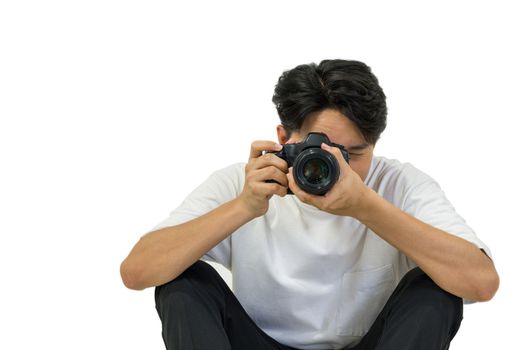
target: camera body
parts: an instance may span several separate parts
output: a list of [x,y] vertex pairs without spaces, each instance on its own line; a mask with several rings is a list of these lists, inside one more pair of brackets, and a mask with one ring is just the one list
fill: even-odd
[[[346,162],[349,163],[349,156],[347,150],[341,145],[331,142],[326,134],[317,132],[311,132],[306,137],[303,142],[291,144],[283,144],[281,151],[275,152],[270,152],[287,161],[288,167],[293,166],[293,175],[295,181],[301,189],[308,193],[316,195],[323,195],[330,190],[339,178],[340,171],[337,159],[329,152],[321,148],[321,144],[324,143],[330,146],[339,148]],[[293,193],[288,187],[288,195]]]

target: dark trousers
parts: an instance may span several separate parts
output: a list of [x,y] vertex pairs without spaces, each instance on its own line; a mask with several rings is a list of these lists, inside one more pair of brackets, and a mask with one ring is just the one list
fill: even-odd
[[[289,350],[293,348],[280,344],[262,331],[248,315],[230,289],[213,267],[203,261],[198,261],[177,278],[170,282],[155,288],[155,298],[156,308],[162,323],[162,336],[167,350],[221,350],[225,349],[242,350],[267,350],[274,349]],[[443,350],[448,349],[450,343],[461,325],[463,307],[462,299],[447,292],[439,287],[418,267],[407,273],[400,282],[369,331],[353,350]]]

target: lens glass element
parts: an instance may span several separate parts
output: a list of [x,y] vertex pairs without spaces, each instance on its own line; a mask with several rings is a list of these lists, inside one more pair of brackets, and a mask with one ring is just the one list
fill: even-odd
[[303,174],[307,182],[311,184],[320,184],[326,182],[329,175],[329,167],[327,163],[323,160],[318,158],[313,158],[308,160],[304,163],[303,170]]

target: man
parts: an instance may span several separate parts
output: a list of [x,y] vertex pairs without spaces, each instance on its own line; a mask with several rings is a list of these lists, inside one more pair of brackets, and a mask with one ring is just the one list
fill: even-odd
[[[155,286],[156,307],[162,322],[162,336],[168,349],[447,349],[462,321],[462,301],[485,301],[492,298],[500,283],[487,247],[457,213],[434,180],[411,165],[373,155],[374,147],[386,125],[385,96],[370,68],[359,61],[325,60],[319,64],[301,65],[282,74],[276,86],[273,99],[282,123],[277,126],[278,143],[267,141],[253,141],[248,164],[235,164],[215,172],[186,198],[169,217],[141,238],[121,265],[122,278],[127,287],[138,290]],[[338,147],[324,143],[321,148],[336,158],[340,171],[338,180],[325,195],[314,195],[300,189],[285,159],[275,154],[286,144],[302,143],[310,132],[324,133],[331,142],[344,146],[349,156],[348,163]],[[233,294],[212,267],[199,259],[218,262],[232,271]]]

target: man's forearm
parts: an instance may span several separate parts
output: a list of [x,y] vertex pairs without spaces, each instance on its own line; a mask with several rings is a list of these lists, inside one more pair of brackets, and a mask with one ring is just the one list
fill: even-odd
[[141,238],[121,265],[121,273],[124,284],[131,289],[141,290],[145,288],[163,284],[174,279],[211,249],[241,226],[252,219],[250,215],[236,199],[224,204],[204,215],[186,223],[150,232]]
[[499,281],[497,273],[491,260],[479,249],[468,241],[431,226],[402,211],[377,194],[369,188],[365,201],[359,214],[355,217],[386,241],[401,251],[411,259],[441,287],[451,293],[469,300],[485,301],[491,299],[498,287]]

